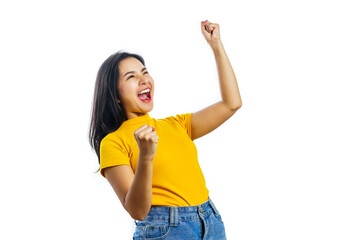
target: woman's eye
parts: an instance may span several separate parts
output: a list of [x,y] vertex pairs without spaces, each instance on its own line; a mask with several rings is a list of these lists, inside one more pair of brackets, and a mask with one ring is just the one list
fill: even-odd
[[[130,75],[128,79],[132,78],[133,76],[134,78],[134,75]],[[148,72],[144,72],[144,74],[150,74]]]

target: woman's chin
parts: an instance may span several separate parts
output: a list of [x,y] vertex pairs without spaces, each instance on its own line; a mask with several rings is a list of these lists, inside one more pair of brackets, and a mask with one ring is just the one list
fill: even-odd
[[143,112],[147,113],[152,111],[153,109],[153,104],[152,103],[147,106],[143,107],[142,108]]
[[142,106],[147,109],[153,108],[153,100],[151,97],[150,99],[144,100],[140,100]]

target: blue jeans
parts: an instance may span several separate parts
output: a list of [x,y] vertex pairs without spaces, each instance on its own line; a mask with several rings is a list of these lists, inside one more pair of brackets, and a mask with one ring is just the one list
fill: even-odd
[[144,220],[140,221],[134,220],[136,226],[133,236],[133,240],[158,240],[162,239],[173,240],[198,240],[202,239],[207,240],[226,240],[225,229],[221,216],[210,198],[208,200],[200,205],[179,207],[175,206],[152,206],[148,214]]

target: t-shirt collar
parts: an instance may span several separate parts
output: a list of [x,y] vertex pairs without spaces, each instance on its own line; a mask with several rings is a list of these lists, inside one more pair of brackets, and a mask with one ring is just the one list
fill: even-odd
[[144,114],[144,115],[129,119],[123,122],[122,125],[134,124],[138,124],[144,122],[145,122],[150,119],[150,117],[148,113],[146,114]]

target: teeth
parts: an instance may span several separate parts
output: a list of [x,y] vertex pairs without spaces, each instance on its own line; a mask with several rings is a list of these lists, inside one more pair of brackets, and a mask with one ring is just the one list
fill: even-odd
[[150,89],[146,89],[142,91],[138,94],[141,94],[146,93],[150,91]]

